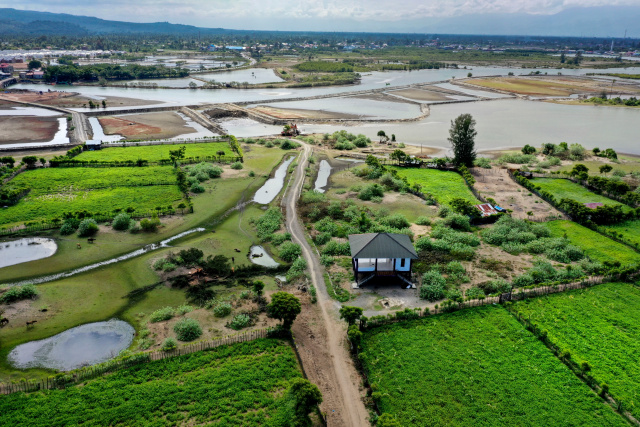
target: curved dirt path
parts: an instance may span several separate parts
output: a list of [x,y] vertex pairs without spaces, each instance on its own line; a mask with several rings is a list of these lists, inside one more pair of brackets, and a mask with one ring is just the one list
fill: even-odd
[[305,175],[305,170],[311,150],[309,145],[303,143],[303,151],[298,161],[293,182],[288,188],[283,199],[283,204],[286,208],[286,227],[292,236],[292,240],[301,245],[303,255],[308,265],[312,282],[317,291],[317,306],[312,306],[297,319],[293,329],[296,343],[299,348],[306,372],[312,382],[316,383],[322,391],[324,400],[322,410],[326,414],[328,426],[369,426],[368,413],[363,403],[358,385],[361,381],[347,350],[345,322],[339,320],[336,308],[338,304],[333,302],[328,295],[319,258],[307,241],[304,229],[298,217],[296,203],[299,199]]

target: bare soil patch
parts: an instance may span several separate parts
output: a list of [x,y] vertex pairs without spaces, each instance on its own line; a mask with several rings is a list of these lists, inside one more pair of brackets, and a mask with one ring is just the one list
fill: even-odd
[[354,98],[369,100],[385,102],[402,103],[409,103],[414,104],[410,101],[406,100],[396,97],[389,95],[386,93],[374,93],[370,94],[366,94],[353,97]]
[[400,96],[419,101],[444,101],[453,99],[440,92],[426,90],[420,89],[404,89],[402,90],[392,91],[388,92],[391,94]]
[[26,143],[33,142],[44,142],[49,141],[53,138],[59,127],[57,117],[16,116],[0,116],[0,144]]
[[618,93],[631,94],[640,92],[638,88],[630,85],[614,85],[613,89],[610,82],[598,80],[581,78],[576,78],[561,76],[541,76],[539,77],[496,77],[465,80],[467,84],[519,94],[526,95],[551,96],[568,96],[572,94],[583,94],[592,95],[601,93],[604,90]]
[[[3,93],[3,97],[8,100],[39,103],[46,105],[56,106],[64,108],[78,108],[87,107],[90,100],[95,103],[101,104],[101,100],[98,100],[80,95],[76,92],[56,91],[14,90],[8,93]],[[110,96],[104,97],[108,107],[122,106],[123,107],[159,104],[163,102],[121,97]]]
[[105,133],[110,135],[115,134],[121,135],[127,138],[158,139],[163,139],[196,132],[194,128],[187,126],[185,121],[178,115],[173,112],[160,112],[156,113],[140,114],[123,116],[109,117],[100,117],[99,120],[103,128]]
[[[495,168],[489,169],[473,168],[472,173],[476,181],[474,188],[485,198],[489,197],[495,200],[500,207],[512,210],[512,216],[516,218],[525,219],[545,220],[550,216],[562,216],[560,212],[558,211],[545,201],[514,182],[508,175],[507,170]],[[529,211],[533,215],[527,215]]]
[[254,108],[255,111],[280,119],[358,119],[364,117],[356,114],[341,113],[321,110],[294,109],[279,108],[268,106],[259,106]]

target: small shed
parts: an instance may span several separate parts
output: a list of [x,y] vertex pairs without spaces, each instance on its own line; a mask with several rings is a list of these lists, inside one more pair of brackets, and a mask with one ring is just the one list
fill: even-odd
[[100,150],[102,141],[100,140],[87,140],[85,143],[85,151],[89,151]]
[[485,217],[493,215],[500,213],[499,212],[492,204],[487,203],[483,204],[475,205],[475,207],[479,210],[482,217]]
[[584,203],[584,207],[585,205],[587,208],[595,210],[596,208],[604,206],[604,204],[600,202],[595,202],[591,203]]
[[398,278],[412,287],[411,277],[412,260],[419,258],[409,236],[403,234],[381,233],[368,233],[366,234],[349,235],[349,240],[354,273],[358,287],[375,277],[385,276]]

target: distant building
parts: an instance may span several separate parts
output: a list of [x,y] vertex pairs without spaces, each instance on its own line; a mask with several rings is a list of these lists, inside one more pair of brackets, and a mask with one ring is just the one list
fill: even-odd
[[14,69],[13,65],[12,65],[8,63],[1,63],[0,66],[0,72],[6,73],[10,74],[13,73]]
[[411,279],[412,260],[419,259],[408,235],[401,234],[381,233],[369,233],[365,234],[349,235],[349,241],[352,259],[352,264],[357,287],[377,277],[397,278],[409,287],[413,286]]

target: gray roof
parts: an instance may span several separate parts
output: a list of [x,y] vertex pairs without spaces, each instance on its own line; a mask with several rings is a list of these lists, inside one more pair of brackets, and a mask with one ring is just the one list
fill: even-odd
[[381,233],[370,233],[366,234],[349,235],[349,240],[352,258],[405,258],[418,259],[417,254],[408,235],[401,234]]

